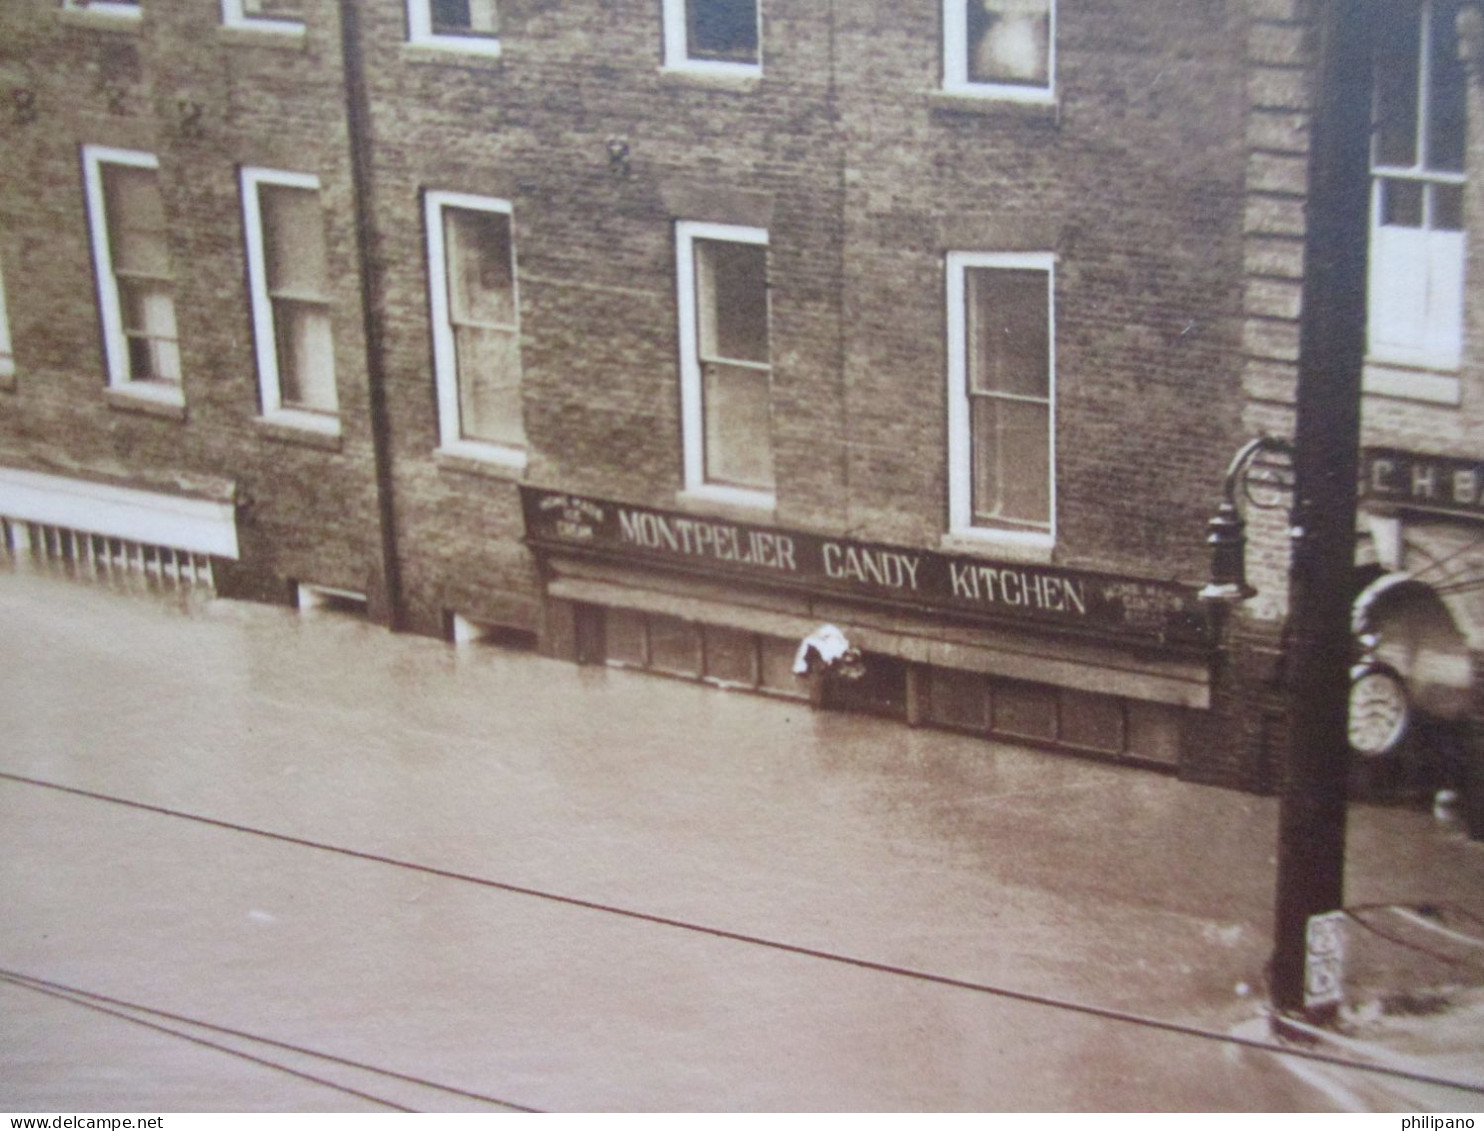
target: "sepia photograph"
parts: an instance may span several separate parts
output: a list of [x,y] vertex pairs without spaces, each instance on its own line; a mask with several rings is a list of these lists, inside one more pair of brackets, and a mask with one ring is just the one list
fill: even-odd
[[211,1128],[210,1115],[253,1113],[1398,1113],[1405,1128],[1473,1127],[1484,1079],[1484,0],[0,0],[0,1107],[7,1128]]

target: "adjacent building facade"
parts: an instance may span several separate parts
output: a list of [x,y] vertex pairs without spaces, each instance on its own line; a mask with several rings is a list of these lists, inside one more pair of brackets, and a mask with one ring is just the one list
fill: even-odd
[[[253,599],[353,601],[396,630],[528,644],[576,661],[632,667],[1176,771],[1192,779],[1264,790],[1280,770],[1286,536],[1280,516],[1251,514],[1251,573],[1262,595],[1231,620],[1213,619],[1195,596],[1209,569],[1204,533],[1229,457],[1250,434],[1292,434],[1312,42],[1302,0],[937,0],[917,5],[809,0],[384,0],[367,4],[329,0],[17,0],[0,13],[0,84],[8,87],[7,168],[0,176],[0,512],[12,554],[53,553],[90,569],[144,567]],[[1477,330],[1465,270],[1477,83],[1469,75],[1469,13],[1451,0],[1397,1],[1380,59],[1364,541],[1358,587],[1388,575],[1368,602],[1395,661],[1436,711],[1468,714],[1484,608],[1468,606],[1479,503]],[[833,624],[863,656],[860,678],[799,679],[799,642]],[[1433,590],[1458,639],[1404,653],[1419,585]]]

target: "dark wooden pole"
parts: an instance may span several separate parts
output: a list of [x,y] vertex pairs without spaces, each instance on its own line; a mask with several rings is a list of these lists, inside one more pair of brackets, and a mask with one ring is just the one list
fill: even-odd
[[1346,824],[1348,671],[1351,662],[1350,615],[1355,538],[1361,385],[1366,313],[1366,256],[1369,231],[1370,27],[1365,0],[1314,0],[1317,57],[1311,139],[1295,437],[1295,492],[1290,597],[1291,744],[1281,796],[1272,998],[1279,1011],[1298,1012],[1304,1009],[1306,931],[1310,916],[1342,908]]

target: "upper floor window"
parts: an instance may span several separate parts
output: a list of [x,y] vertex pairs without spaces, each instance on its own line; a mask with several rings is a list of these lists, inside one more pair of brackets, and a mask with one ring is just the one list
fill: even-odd
[[1055,443],[1053,256],[1049,253],[954,253],[948,256],[950,532],[1049,547],[1054,537]]
[[952,92],[1023,101],[1050,101],[1054,96],[1055,28],[1055,0],[944,0],[943,19],[944,49],[944,89]]
[[522,467],[525,463],[525,438],[521,402],[521,369],[518,304],[511,207],[508,201],[444,192],[428,192],[425,201],[430,276],[429,283],[441,448]]
[[223,25],[289,34],[301,34],[305,31],[304,16],[304,0],[222,0]]
[[408,0],[409,40],[417,44],[483,54],[500,54],[499,26],[495,0]]
[[677,223],[677,297],[681,352],[682,417],[686,489],[743,504],[773,506],[774,478],[771,432],[771,373],[767,276],[767,232],[761,229],[684,221]]
[[1461,362],[1464,271],[1464,200],[1466,129],[1465,72],[1459,58],[1456,24],[1459,0],[1399,0],[1376,9],[1381,25],[1376,40],[1369,289],[1368,356],[1375,361],[1431,369],[1456,370]]
[[330,296],[330,274],[318,178],[308,174],[244,168],[241,173],[246,247],[253,322],[263,413],[291,424],[327,432],[339,431]]
[[663,0],[665,63],[666,67],[722,74],[755,75],[760,71],[760,14],[758,0]]
[[109,386],[173,401],[180,400],[181,367],[169,233],[158,183],[158,162],[154,154],[89,145],[83,148],[85,191]]

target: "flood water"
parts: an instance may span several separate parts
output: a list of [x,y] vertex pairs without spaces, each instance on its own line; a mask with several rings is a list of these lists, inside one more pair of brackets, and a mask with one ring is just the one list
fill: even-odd
[[[557,1109],[1329,1109],[1337,1100],[1269,1055],[1138,1023],[1142,1017],[1223,1033],[1257,1013],[1270,938],[1276,808],[1272,801],[1161,776],[652,676],[389,633],[353,618],[230,602],[128,596],[53,577],[0,572],[0,906],[0,1107],[12,1110],[374,1110],[381,1100],[426,1110]],[[1347,900],[1459,900],[1484,915],[1484,853],[1419,812],[1356,811]],[[1066,1004],[1136,1015],[1134,1020],[1094,1016]]]

